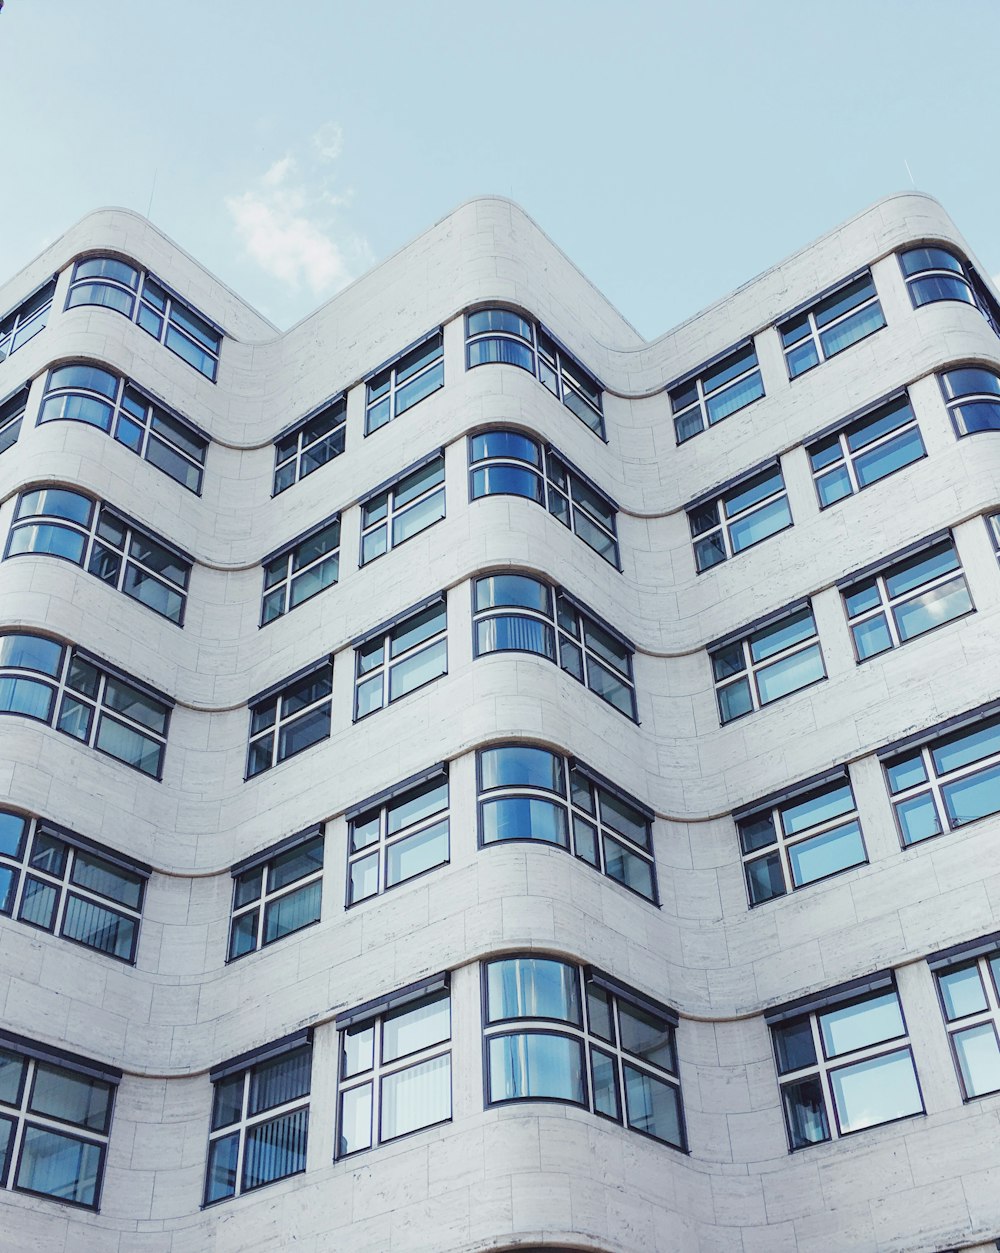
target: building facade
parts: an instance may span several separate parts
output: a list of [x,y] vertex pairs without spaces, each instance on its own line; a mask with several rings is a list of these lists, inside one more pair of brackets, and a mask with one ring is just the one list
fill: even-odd
[[890,197],[652,343],[644,341],[514,204],[495,198],[468,203],[283,335],[140,217],[118,209],[89,215],[0,291],[0,980],[0,1232],[7,1251],[469,1253],[518,1249],[633,1253],[987,1250],[1000,1236],[1000,681],[994,668],[1000,612],[1000,315],[971,252],[936,201],[916,194]]

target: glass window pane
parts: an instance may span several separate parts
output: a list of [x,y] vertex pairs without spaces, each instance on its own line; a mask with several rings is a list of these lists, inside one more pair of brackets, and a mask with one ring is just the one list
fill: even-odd
[[342,1078],[348,1078],[363,1071],[371,1069],[374,1063],[374,1045],[375,1031],[372,1021],[347,1028],[342,1034]]
[[551,615],[551,600],[548,586],[529,576],[511,574],[489,576],[477,579],[475,586],[476,610],[498,607],[514,607],[531,609],[546,615]]
[[674,1029],[667,1021],[627,1003],[619,998],[620,1046],[625,1050],[649,1064],[676,1073],[676,1058],[674,1048]]
[[819,1023],[825,1054],[829,1058],[905,1035],[898,997],[894,990],[819,1014]]
[[342,1092],[340,1102],[338,1156],[342,1156],[372,1147],[372,1086],[370,1082]]
[[350,903],[354,903],[378,893],[378,853],[351,862],[350,873]]
[[331,712],[329,701],[319,708],[284,725],[279,731],[278,760],[281,761],[311,746],[320,740],[329,736]]
[[964,1089],[967,1096],[971,1097],[1000,1090],[1000,1050],[995,1029],[992,1023],[988,1022],[956,1033],[953,1038]]
[[114,866],[103,859],[77,850],[74,855],[71,877],[72,882],[133,909],[138,909],[141,903],[144,880],[140,876]]
[[585,1103],[585,1085],[583,1069],[583,1046],[580,1040],[544,1033],[536,1032],[490,1038],[488,1043],[489,1065],[489,1098],[491,1102],[520,1099],[545,1098],[569,1101],[581,1105]]
[[19,919],[46,930],[51,930],[54,925],[56,907],[58,902],[58,889],[51,885],[29,876],[26,880],[19,910]]
[[476,623],[476,650],[479,655],[487,654],[496,651],[520,651],[546,657],[555,660],[555,633],[550,625],[537,619],[514,615],[496,615]]
[[321,869],[323,865],[323,836],[318,836],[275,857],[267,866],[268,882],[268,891],[275,891]]
[[815,1064],[817,1059],[810,1017],[806,1017],[782,1023],[773,1028],[773,1036],[777,1052],[779,1073],[784,1074]]
[[386,1015],[383,1023],[382,1040],[382,1061],[387,1063],[450,1039],[450,994],[444,991],[413,1006],[408,1006]]
[[846,1133],[921,1112],[923,1108],[910,1049],[902,1049],[885,1055],[832,1071],[830,1075],[832,1093],[841,1132]]
[[446,862],[449,856],[448,821],[446,819],[413,835],[400,840],[388,847],[386,857],[386,885],[391,886]]
[[754,661],[759,662],[813,636],[816,630],[811,609],[805,608],[758,631],[749,637],[750,650]]
[[782,806],[780,810],[780,817],[783,830],[786,835],[792,835],[829,820],[854,809],[854,801],[849,783],[845,782],[796,802]]
[[507,797],[485,801],[482,806],[482,837],[485,844],[510,840],[539,840],[568,847],[566,812],[564,807],[539,798],[519,797]]
[[254,909],[233,919],[231,928],[228,958],[232,960],[256,948],[257,937],[258,910]]
[[851,627],[852,634],[859,661],[867,659],[889,650],[894,646],[885,615],[881,613]]
[[96,1203],[98,1183],[101,1171],[102,1146],[29,1124],[25,1128],[16,1184],[18,1188],[93,1207]]
[[321,882],[317,880],[297,890],[266,903],[264,913],[264,927],[263,944],[269,944],[319,920],[321,905]]
[[561,758],[545,749],[519,745],[483,750],[480,754],[481,787],[485,790],[499,787],[518,786],[535,787],[564,794],[563,764]]
[[760,703],[766,704],[825,677],[823,662],[818,643],[760,670],[756,674]]
[[389,675],[389,700],[393,701],[447,673],[447,641],[443,639],[431,646],[392,666]]
[[843,826],[793,845],[788,851],[793,881],[797,887],[836,873],[844,869],[861,864],[866,860],[860,827],[856,820]]
[[925,793],[897,803],[895,808],[903,836],[904,844],[909,845],[940,834],[941,827],[936,805],[931,793]]
[[575,967],[553,959],[524,957],[501,960],[489,963],[487,979],[488,1021],[493,1022],[516,1018],[542,1018],[581,1024],[581,1012],[578,975]]
[[159,775],[163,746],[149,737],[110,718],[102,716],[99,722],[95,745],[115,758],[152,776]]
[[781,1089],[791,1148],[795,1149],[828,1140],[830,1136],[820,1080],[817,1075],[796,1082],[783,1085]]
[[721,719],[722,724],[740,717],[752,711],[753,707],[748,679],[744,678],[721,689],[717,693]]
[[[401,797],[391,802],[387,808],[387,831],[391,835],[444,809],[448,804],[448,780],[431,780]],[[365,845],[355,843],[357,849]],[[355,836],[358,829],[355,824]]]
[[62,924],[62,934],[100,951],[127,961],[132,957],[136,931],[136,920],[69,892]]
[[398,545],[445,516],[445,496],[443,490],[433,494],[405,511],[396,515],[392,524],[392,544]]
[[98,1132],[108,1131],[113,1088],[108,1083],[86,1077],[40,1061],[36,1068],[29,1107],[33,1111]]
[[828,506],[852,494],[853,489],[848,471],[845,466],[840,466],[815,479],[821,506]]
[[248,1114],[254,1115],[309,1094],[310,1086],[311,1062],[311,1047],[307,1045],[259,1063],[251,1069]]
[[945,785],[941,790],[951,827],[955,827],[993,813],[1000,809],[1000,763],[987,769],[976,772],[957,782]]
[[23,1056],[6,1049],[0,1047],[0,1103],[8,1105],[19,1105],[22,1093],[22,1086],[26,1069],[26,1061]]
[[947,1019],[950,1021],[986,1010],[988,1005],[977,964],[972,965],[938,974],[938,982]]
[[675,1147],[683,1147],[684,1142],[681,1124],[680,1095],[678,1087],[640,1071],[626,1063],[624,1067],[626,1105],[628,1125]]
[[621,1120],[620,1099],[618,1085],[618,1069],[616,1060],[602,1051],[591,1046],[590,1054],[595,1112],[619,1121]]
[[205,1199],[206,1204],[235,1195],[239,1138],[237,1132],[215,1140],[210,1143],[206,1178]]
[[729,525],[730,538],[734,553],[742,551],[790,525],[791,517],[787,499],[782,497]]
[[381,1117],[380,1140],[386,1141],[415,1130],[447,1120],[451,1117],[451,1059],[449,1053],[383,1077],[381,1087]]
[[924,456],[925,451],[921,435],[916,427],[902,433],[874,449],[857,457],[854,463],[855,471],[861,486],[869,485]]
[[764,857],[748,862],[745,868],[750,903],[755,905],[784,894],[786,892],[780,856],[776,851]]
[[305,1170],[308,1120],[308,1109],[299,1109],[272,1120],[252,1126],[247,1130],[243,1167],[243,1188],[248,1190]]
[[655,899],[651,864],[608,835],[604,839],[605,865],[608,876],[630,888],[649,900]]
[[1000,719],[993,719],[988,722],[980,724],[969,730],[957,733],[941,741],[933,747],[931,755],[938,773],[944,774],[1000,751]]

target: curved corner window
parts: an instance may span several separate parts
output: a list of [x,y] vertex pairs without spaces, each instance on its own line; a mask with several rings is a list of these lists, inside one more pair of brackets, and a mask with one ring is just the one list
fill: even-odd
[[131,320],[211,381],[215,382],[222,339],[222,332],[148,273],[124,261],[109,257],[89,257],[76,262],[74,268],[66,304],[67,309],[78,306],[95,305],[115,310]]
[[513,573],[503,573],[476,578],[474,586],[474,654],[478,657],[492,652],[513,651],[533,653],[558,663],[561,668],[628,717],[637,720],[632,661],[635,647],[611,628],[591,616],[561,589],[553,589],[534,577]]
[[515,495],[540,504],[610,564],[620,569],[616,522],[617,506],[557,452],[520,432],[498,429],[471,436],[469,440],[470,500],[492,495]]
[[154,778],[160,779],[171,705],[168,700],[103,666],[79,650],[48,638],[28,633],[0,634],[0,714],[16,714],[48,723],[58,730]]
[[509,364],[524,369],[533,375],[600,438],[605,438],[601,386],[594,376],[584,369],[541,325],[510,310],[501,308],[485,308],[466,314],[466,362],[468,370],[483,364]]
[[653,903],[658,902],[650,825],[651,813],[605,780],[600,780],[583,765],[539,746],[508,744],[478,751],[479,806],[479,845],[514,841],[535,841],[563,848],[603,874]]
[[905,251],[899,254],[900,263],[914,308],[930,303],[942,301],[959,301],[976,306],[976,300],[962,261],[951,252],[941,247],[922,247]]
[[130,381],[98,366],[79,363],[59,367],[50,371],[37,425],[52,421],[78,421],[98,428],[192,492],[200,493],[205,459],[209,441],[187,422],[163,409]]
[[28,554],[44,554],[68,560],[178,625],[182,625],[192,560],[103,503],[81,493],[63,488],[45,487],[20,494],[4,558]]
[[489,1105],[524,1100],[547,1100],[574,1104],[682,1151],[687,1149],[675,1044],[676,1015],[600,972],[551,958],[532,956],[510,957],[483,963],[487,1097]]
[[962,436],[989,430],[1000,430],[1000,377],[994,371],[978,366],[969,366],[946,371],[939,375],[940,385],[957,434]]
[[0,320],[0,363],[26,343],[46,326],[54,295],[57,281],[53,278]]

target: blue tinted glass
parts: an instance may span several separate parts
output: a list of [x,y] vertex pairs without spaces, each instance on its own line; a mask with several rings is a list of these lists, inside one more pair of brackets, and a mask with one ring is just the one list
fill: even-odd
[[914,427],[891,439],[869,452],[861,454],[854,461],[855,472],[862,487],[869,485],[922,457],[925,453],[922,437],[918,429]]
[[27,826],[27,820],[20,815],[0,810],[0,853],[7,856],[15,857],[19,856],[23,839]]
[[830,1075],[831,1086],[841,1132],[846,1133],[921,1112],[923,1108],[912,1057],[908,1049],[900,1050],[832,1071]]
[[749,641],[753,659],[758,662],[815,635],[815,626],[811,609],[805,608],[751,635]]
[[941,825],[933,798],[930,793],[924,793],[895,804],[895,808],[902,832],[904,844],[910,845],[932,837],[941,833]]
[[529,608],[548,614],[552,612],[548,586],[528,576],[510,574],[489,576],[476,580],[476,610],[502,606]]
[[724,541],[721,532],[717,532],[712,535],[697,541],[694,546],[696,569],[701,572],[725,561],[727,557]]
[[1000,1048],[997,1041],[996,1031],[992,1023],[988,1022],[957,1033],[953,1036],[956,1055],[959,1065],[966,1094],[971,1097],[1000,1090]]
[[25,634],[0,635],[0,666],[28,669],[54,676],[58,675],[62,661],[63,647],[53,641],[39,637]]
[[816,480],[821,506],[825,507],[852,494],[853,489],[848,471],[845,466],[840,466],[835,469],[821,476]]
[[524,461],[535,466],[541,466],[541,453],[539,445],[535,441],[520,433],[512,431],[499,430],[484,432],[472,437],[470,451],[470,461],[475,462],[483,459],[500,457]]
[[488,1022],[495,1022],[519,1018],[542,1018],[581,1024],[581,1013],[579,979],[576,967],[551,958],[519,957],[490,962],[487,968]]
[[478,655],[498,651],[521,651],[555,659],[555,644],[553,627],[537,619],[510,615],[498,615],[476,623],[476,642]]
[[816,366],[819,362],[818,352],[813,341],[809,340],[788,351],[786,356],[789,373],[793,378]]
[[851,315],[827,330],[820,332],[820,338],[825,353],[829,358],[885,326],[885,321],[880,305],[876,302]]
[[879,654],[892,648],[893,643],[884,614],[879,614],[851,628],[859,661]]
[[483,750],[480,754],[481,787],[485,790],[499,787],[516,786],[529,786],[557,792],[561,794],[565,792],[562,758],[544,749],[519,745]]
[[502,363],[514,365],[533,373],[534,369],[534,353],[529,346],[517,340],[503,339],[483,339],[471,341],[468,345],[469,368],[488,363]]
[[944,774],[999,751],[1000,751],[1000,719],[995,719],[953,736],[937,744],[932,750],[932,757],[937,773]]
[[578,1040],[546,1033],[535,1032],[517,1035],[493,1037],[489,1041],[489,1096],[491,1101],[538,1098],[563,1100],[578,1104],[585,1103],[582,1043]]
[[537,840],[568,847],[566,812],[563,807],[539,798],[519,797],[509,797],[485,801],[482,807],[482,836],[484,844],[509,840]]
[[781,1086],[781,1091],[791,1147],[795,1149],[828,1140],[830,1136],[821,1082],[818,1075]]
[[922,756],[919,751],[912,755],[899,758],[886,766],[888,779],[891,793],[895,793],[926,782],[927,777]]
[[780,815],[783,830],[786,835],[792,835],[855,809],[850,785],[845,782],[791,805],[781,806]]
[[973,964],[959,969],[947,971],[938,975],[938,980],[946,1015],[949,1021],[986,1010],[988,1005],[982,982],[977,965]]
[[813,310],[817,327],[823,327],[876,294],[874,285],[870,274],[866,273],[846,285],[817,303]]
[[938,247],[923,247],[908,250],[900,254],[900,261],[905,276],[911,276],[927,270],[944,269],[960,274],[963,272],[961,262],[950,252]]
[[1000,396],[1000,376],[990,370],[979,367],[967,367],[948,371],[940,376],[946,398],[955,399],[969,395],[980,394]]
[[28,553],[46,554],[64,558],[81,565],[86,541],[86,537],[79,532],[62,526],[51,524],[32,524],[19,527],[12,532],[7,555],[18,555]]
[[825,1055],[830,1058],[903,1035],[904,1030],[898,997],[895,991],[887,992],[820,1013],[818,1018]]
[[736,351],[706,371],[702,377],[703,386],[706,394],[711,393],[758,364],[754,347],[751,343]]
[[782,497],[729,525],[730,539],[735,554],[765,539],[790,525],[792,521],[787,499]]
[[533,500],[537,503],[542,503],[544,489],[540,475],[524,467],[500,464],[477,467],[472,472],[472,498],[477,499],[490,495],[514,495]]
[[679,1089],[675,1086],[637,1069],[625,1063],[624,1068],[626,1105],[628,1125],[675,1147],[683,1147],[683,1135],[681,1125]]
[[784,894],[786,890],[781,865],[780,855],[775,852],[766,856],[747,863],[745,869],[750,903],[755,905]]
[[929,275],[912,280],[909,285],[912,299],[916,306],[942,301],[959,301],[975,306],[975,301],[968,283],[962,278],[949,275]]
[[877,582],[873,579],[863,583],[853,585],[850,590],[844,593],[845,608],[849,617],[854,617],[877,606],[882,602]]
[[959,826],[1000,810],[1000,764],[977,772],[957,782],[946,785],[941,789],[951,827]]
[[721,719],[723,723],[733,720],[750,712],[753,708],[749,684],[746,678],[720,689],[717,693]]
[[953,545],[950,540],[937,545],[932,548],[893,567],[886,575],[886,585],[889,596],[894,598],[958,567],[959,561]]
[[959,577],[894,608],[894,615],[901,639],[906,641],[972,611],[972,603],[964,577]]
[[824,677],[823,663],[818,644],[759,670],[756,677],[760,702],[766,704],[812,683]]
[[855,821],[789,847],[789,858],[793,881],[797,887],[833,874],[843,869],[863,863],[866,859],[859,824]]
[[722,498],[723,509],[726,517],[732,517],[743,510],[783,489],[784,485],[780,468],[776,466],[741,484]]
[[706,405],[710,424],[714,424],[763,396],[764,391],[761,374],[755,373],[709,398]]
[[852,451],[856,451],[902,425],[915,419],[909,401],[905,396],[882,407],[851,426],[846,433],[848,447]]

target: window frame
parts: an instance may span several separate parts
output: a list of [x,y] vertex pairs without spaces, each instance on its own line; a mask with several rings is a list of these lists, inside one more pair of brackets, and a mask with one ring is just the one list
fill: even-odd
[[[535,574],[518,570],[506,569],[478,574],[471,579],[473,659],[506,652],[520,652],[549,661],[623,716],[639,725],[637,692],[634,669],[635,645],[613,627],[584,606],[562,587],[551,583]],[[480,626],[487,621],[500,618],[524,620],[540,624],[551,634],[551,647],[544,651],[507,644],[484,648],[480,641]],[[548,609],[542,610],[521,604],[494,604],[478,608],[478,590],[481,583],[506,576],[531,581],[544,591]],[[612,639],[626,658],[627,673],[611,662],[598,650],[587,644],[587,626]],[[631,703],[627,712],[590,683],[592,667],[599,674],[603,671],[618,684]],[[579,654],[580,675],[565,659],[573,657],[574,651]],[[562,625],[562,612],[573,615],[574,630]]]
[[[339,582],[341,538],[341,515],[338,511],[261,559],[263,586],[258,627],[264,628]],[[319,570],[331,562],[336,562],[336,571],[332,579],[323,583],[294,603],[290,603],[295,585],[311,571]],[[325,533],[336,529],[336,540],[301,566],[296,565],[301,551],[320,540]],[[280,610],[268,616],[268,603],[279,591],[283,592]],[[285,563],[285,574],[268,582],[270,566],[277,568],[280,562]]]
[[[112,254],[91,254],[74,259],[64,310],[81,307],[97,307],[111,310],[124,316],[211,382],[216,384],[222,345],[227,333],[219,325],[177,294],[164,282],[145,268],[121,256]],[[74,293],[88,287],[108,289],[118,293],[121,304],[107,303],[85,299],[73,300]],[[114,274],[97,272],[80,275],[80,268],[96,263],[108,264],[133,270],[135,277],[131,282]],[[179,340],[207,359],[210,368],[204,368],[174,346],[172,339]],[[194,323],[201,323],[201,339],[192,329]],[[130,304],[127,310],[120,305],[127,300]],[[156,322],[162,323],[157,330],[151,329]],[[216,341],[213,349],[209,340]]]
[[[167,540],[108,503],[77,488],[55,483],[23,488],[18,495],[1,560],[19,557],[48,557],[69,562],[178,627],[183,629],[191,572],[195,560]],[[16,532],[42,528],[55,529],[80,537],[83,549],[78,560],[67,554],[39,548],[27,548],[13,553]],[[42,511],[22,516],[22,507],[28,497],[49,492],[70,494],[89,504],[88,522],[81,522],[64,514]],[[129,574],[134,570],[178,599],[179,605],[176,618],[137,595],[127,585]],[[133,545],[142,541],[163,549],[178,567],[184,566],[183,581],[176,580],[133,554]],[[102,549],[119,563],[113,581],[92,567]],[[119,526],[124,534],[120,544],[101,528],[107,519],[107,527]]]
[[19,437],[26,413],[29,396],[29,385],[24,385],[0,401],[0,454],[13,447]]
[[[230,871],[233,881],[230,909],[226,964],[261,951],[282,940],[320,922],[322,918],[322,885],[325,866],[325,824],[318,823],[234,865]],[[318,886],[316,916],[268,940],[267,929],[270,910],[274,905],[305,893]],[[270,886],[275,866],[293,855],[307,853],[311,847],[318,849],[318,865],[275,887]],[[252,946],[234,952],[239,923],[244,917],[252,920],[254,938]],[[256,894],[240,901],[241,880],[251,885],[255,876],[259,879]]]
[[[249,723],[248,744],[244,782],[254,779],[330,737],[332,730],[332,684],[334,659],[331,653],[248,700]],[[281,755],[282,735],[299,722],[324,713],[326,717],[326,732],[307,744]],[[308,680],[327,684],[324,692],[288,713],[284,714],[285,702],[295,696],[295,690]],[[253,770],[255,743],[261,743],[271,737],[270,763]],[[259,710],[268,705],[274,705],[273,715],[254,732],[254,726]]]
[[0,318],[0,365],[46,327],[53,303],[57,282],[57,276],[53,276],[38,287]]
[[[955,365],[948,369],[938,371],[936,375],[943,400],[957,438],[961,439],[991,430],[1000,430],[1000,374],[995,370],[974,362],[970,365]],[[989,380],[990,386],[977,390],[958,392],[955,380],[962,375],[979,376],[980,381]],[[970,425],[965,413],[966,409],[974,410],[979,414],[985,412],[988,419],[982,425],[976,424]]]
[[[810,599],[784,608],[739,632],[707,645],[706,650],[713,675],[713,682],[721,725],[725,726],[794,694],[805,690],[828,678],[822,647]],[[817,650],[821,673],[806,683],[764,701],[760,694],[758,675],[813,648]],[[785,626],[807,612],[813,623],[813,632],[755,660],[752,651],[754,643],[758,638]],[[741,682],[746,682],[751,704],[748,709],[728,717],[723,717],[722,692],[734,687]],[[720,677],[716,657],[738,646],[742,649],[743,666]]]
[[[202,491],[206,458],[212,439],[194,424],[153,397],[127,377],[99,363],[72,361],[49,368],[35,426],[39,427],[49,422],[66,421],[78,423],[100,431],[187,490],[200,497]],[[76,396],[106,412],[106,423],[89,418],[55,412],[59,404]],[[58,374],[70,370],[95,372],[112,381],[114,387],[109,392],[81,382],[53,384]],[[160,445],[166,446],[168,457],[174,457],[189,472],[187,481],[178,477],[149,454]],[[163,425],[180,427],[191,446],[202,445],[201,459],[165,434]],[[121,435],[134,429],[131,442]],[[54,416],[45,416],[51,401]]]
[[[965,262],[948,247],[936,243],[912,246],[899,250],[896,257],[914,310],[931,303],[951,301],[969,304],[976,309],[980,308],[972,283],[967,273]],[[922,294],[928,290],[932,291],[935,280],[939,285],[942,278],[958,285],[967,295]],[[921,254],[925,254],[923,258],[928,264],[917,268],[909,269],[905,258],[913,257],[915,268]],[[946,258],[955,263],[953,267],[939,259]],[[937,259],[931,254],[940,254]]]
[[[676,444],[679,446],[742,410],[766,395],[754,338],[752,336],[729,348],[669,385],[665,390],[671,409]],[[712,417],[712,404],[739,387],[752,383],[755,375],[760,388],[759,392],[718,417]],[[682,422],[695,414],[700,423],[697,429],[682,435]],[[747,352],[752,360],[745,368],[734,373],[728,373]],[[705,385],[719,375],[723,377],[711,386]]]
[[[364,431],[367,438],[445,386],[444,367],[443,328],[439,327],[407,347],[388,362],[372,371],[363,380],[366,385]],[[405,396],[409,388],[421,380],[432,380],[436,374],[438,380],[413,400],[399,408],[400,395]],[[436,340],[437,355],[419,365],[418,353]],[[386,402],[387,416],[372,426],[372,413]],[[418,365],[411,373],[405,373],[401,381],[399,375],[409,366],[410,358],[416,358]],[[376,392],[373,398],[373,386],[377,383]]]
[[[711,496],[697,500],[685,507],[692,541],[696,574],[703,574],[792,527],[794,522],[780,458],[749,472]],[[737,547],[734,530],[783,502],[786,520],[772,530]],[[776,477],[779,486],[728,513],[731,503]],[[709,542],[714,546],[706,551],[716,554],[707,564],[701,564],[701,552]],[[714,515],[714,522],[707,521],[710,509]]]
[[[501,305],[486,305],[466,310],[464,319],[465,341],[465,367],[467,372],[482,365],[503,364],[526,370],[601,440],[607,444],[603,407],[604,387],[600,380],[571,353],[536,319],[513,307]],[[522,360],[498,358],[473,361],[476,345],[486,342],[502,342],[521,345],[530,354]],[[472,330],[472,320],[483,315],[501,315],[497,326],[488,326],[476,331]],[[527,335],[520,329],[502,324],[506,319],[517,319],[528,331]],[[582,376],[596,395],[596,401],[587,397],[585,388],[577,379]],[[582,404],[582,410],[574,408],[567,396]]]
[[[785,359],[788,376],[790,381],[808,372],[887,326],[878,291],[870,267],[865,267],[815,297],[805,304],[776,320],[775,326]],[[823,338],[837,327],[844,326],[866,308],[877,308],[881,323],[871,328],[841,347],[828,352]],[[821,324],[818,320],[817,309],[825,314],[827,305],[836,309],[838,295],[842,298],[853,285],[861,283],[866,277],[871,288],[871,293]],[[815,361],[793,370],[791,356],[806,344],[810,343]],[[795,340],[786,341],[787,328],[794,323],[806,328]]]
[[[275,456],[272,483],[272,498],[284,492],[306,477],[343,454],[346,447],[346,393],[340,393],[285,428],[273,441]],[[312,463],[309,459],[322,446],[331,450],[323,460]],[[318,434],[313,429],[315,424],[329,415],[329,424],[321,427]],[[293,448],[282,457],[282,446],[295,439]],[[290,468],[293,476],[283,482],[283,472]]]
[[[991,1028],[995,1046],[1000,1057],[1000,948],[1000,935],[995,934],[978,941],[972,941],[928,958],[928,965],[934,977],[935,990],[962,1100],[966,1104],[1000,1092],[1000,1077],[994,1087],[971,1092],[959,1054],[958,1038],[987,1027]],[[951,975],[960,975],[970,970],[976,970],[983,1003],[981,1007],[949,1015],[943,981]]]
[[[446,470],[445,449],[441,448],[369,492],[359,501],[361,512],[359,567],[367,565],[392,551],[446,518]],[[440,495],[440,514],[426,522],[416,530],[396,538],[396,522],[432,501]],[[408,490],[411,481],[419,481],[419,476],[434,467],[439,462],[440,477],[436,477],[416,494],[399,504],[397,498]],[[379,551],[373,551],[366,555],[367,542],[380,531],[384,531],[385,546]],[[368,514],[374,507],[377,516],[366,520]]]
[[[497,427],[481,430],[469,435],[467,440],[469,502],[494,496],[513,496],[539,504],[614,569],[622,571],[617,528],[618,505],[555,448],[516,428]],[[537,455],[537,461],[528,461],[511,452],[476,455],[476,443],[497,435],[514,437],[532,445]],[[488,490],[489,470],[505,468],[523,474],[530,474],[537,485],[537,493],[531,496],[507,487],[503,490]],[[581,515],[585,523],[593,527],[609,543],[613,558],[587,538],[578,521]],[[589,494],[596,497],[612,520],[610,526],[578,497]]]
[[[563,851],[601,876],[655,907],[660,907],[653,835],[654,812],[574,757],[567,756],[545,745],[522,741],[501,741],[481,746],[476,752],[477,824],[477,848],[481,850],[498,845],[527,844]],[[529,834],[486,840],[485,809],[491,802],[523,798],[558,805],[565,816],[565,842],[555,842]],[[484,754],[505,749],[530,749],[546,752],[558,763],[562,791],[531,783],[495,783],[488,786],[484,779]],[[648,867],[651,887],[650,895],[609,872],[606,843],[608,839],[623,846],[624,850]],[[616,827],[604,817],[603,811],[607,803],[602,793],[634,810],[646,827],[646,841],[644,845]],[[579,851],[578,824],[592,827],[596,862]],[[574,797],[583,781],[589,791],[590,809]]]
[[[423,601],[352,641],[354,649],[354,673],[353,722],[357,723],[448,674],[447,624],[447,597],[444,592]],[[439,648],[444,643],[443,669],[402,692],[392,696],[392,678],[397,668]],[[392,650],[397,633],[404,636],[418,618],[429,614],[432,609],[438,609],[443,625],[394,656]],[[376,676],[382,678],[380,703],[360,712],[360,692],[369,683],[373,690]],[[362,670],[363,650],[372,648],[379,641],[382,660]]]
[[[901,393],[882,401],[808,442],[805,446],[820,510],[830,508],[927,457],[927,450],[916,414],[905,388]],[[921,449],[918,455],[862,483],[858,467],[872,454],[882,452],[896,441],[914,432]],[[892,412],[894,407],[901,411],[905,407],[909,412],[909,418],[875,436],[854,450],[850,446],[850,440],[867,426],[877,423]],[[833,475],[836,470],[846,475],[849,492],[824,501],[820,485],[822,480]],[[816,465],[816,458],[824,455],[827,446],[831,449],[836,441],[837,453]]]

